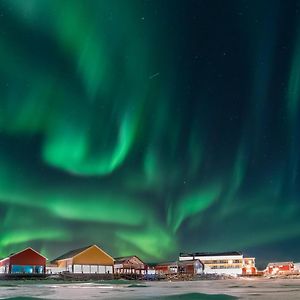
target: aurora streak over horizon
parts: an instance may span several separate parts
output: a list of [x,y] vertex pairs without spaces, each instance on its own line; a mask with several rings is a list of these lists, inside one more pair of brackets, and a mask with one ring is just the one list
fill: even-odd
[[299,174],[300,128],[300,1],[234,0],[226,2],[218,0],[159,1],[155,0],[105,0],[101,1],[35,0],[1,0],[0,5],[0,139],[0,255],[6,255],[29,245],[38,248],[51,258],[66,250],[96,243],[115,256],[136,254],[147,260],[160,260],[176,257],[180,251],[218,251],[239,250],[259,257],[300,260],[300,178]]

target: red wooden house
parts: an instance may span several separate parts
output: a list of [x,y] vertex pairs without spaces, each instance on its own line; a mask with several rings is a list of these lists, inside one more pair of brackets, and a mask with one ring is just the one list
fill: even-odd
[[266,269],[265,272],[266,274],[275,275],[290,273],[294,271],[294,263],[292,262],[273,262],[268,264]]
[[204,266],[202,262],[198,259],[194,260],[190,260],[182,261],[171,262],[161,263],[155,266],[156,275],[157,274],[161,275],[182,274],[188,274],[193,275],[200,274],[203,272]]
[[178,270],[178,266],[177,262],[164,262],[166,263],[161,263],[156,265],[155,268],[155,273],[161,275],[177,274]]
[[27,248],[19,252],[12,254],[4,259],[0,260],[0,273],[11,274],[45,274],[46,270],[46,257],[45,257],[33,249],[31,248]]

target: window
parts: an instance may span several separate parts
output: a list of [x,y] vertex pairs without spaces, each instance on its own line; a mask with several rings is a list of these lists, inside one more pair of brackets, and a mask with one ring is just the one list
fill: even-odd
[[18,274],[22,274],[20,273],[27,274],[43,274],[44,268],[43,266],[32,266],[13,265],[12,264],[11,273]]

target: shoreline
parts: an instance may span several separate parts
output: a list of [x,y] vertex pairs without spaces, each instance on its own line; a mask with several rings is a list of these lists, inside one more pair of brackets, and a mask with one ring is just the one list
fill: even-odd
[[177,281],[139,281],[139,282],[120,280],[115,281],[81,282],[69,282],[52,280],[40,281],[16,281],[0,282],[0,298],[7,299],[21,297],[27,297],[31,299],[71,299],[75,300],[80,299],[179,299],[249,299],[296,299],[300,292],[300,279],[287,280],[283,279],[269,279],[265,278],[255,279],[237,279],[219,280]]
[[271,276],[236,276],[238,277],[230,276],[226,276],[209,274],[209,276],[205,275],[189,276],[184,275],[182,276],[177,275],[169,276],[159,276],[155,278],[150,279],[146,279],[141,277],[116,277],[110,276],[108,277],[99,275],[99,276],[94,274],[90,275],[84,274],[85,275],[78,274],[74,276],[70,275],[67,277],[61,274],[53,275],[28,275],[18,274],[10,275],[6,274],[0,276],[0,282],[11,281],[24,281],[49,282],[47,281],[64,282],[68,283],[71,282],[182,282],[215,281],[233,281],[231,280],[240,281],[249,281],[253,280],[255,281],[278,280],[276,279],[285,280],[300,280],[300,274],[275,275]]

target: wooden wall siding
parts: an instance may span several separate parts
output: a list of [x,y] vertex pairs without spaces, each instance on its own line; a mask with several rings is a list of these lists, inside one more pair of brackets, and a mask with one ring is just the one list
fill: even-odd
[[82,265],[87,264],[92,265],[99,264],[97,265],[102,265],[113,266],[114,262],[113,258],[108,255],[103,251],[99,248],[95,246],[92,246],[86,250],[81,253],[77,255],[73,258],[73,264],[77,264]]
[[72,264],[72,259],[66,259],[64,260],[58,260],[57,263],[57,267],[62,268],[67,268],[67,266]]
[[36,265],[45,266],[46,264],[46,258],[29,248],[30,249],[25,249],[25,250],[14,255],[9,258],[10,264],[11,265]]

